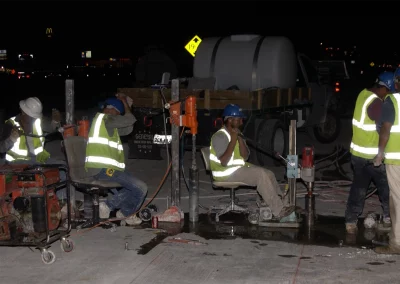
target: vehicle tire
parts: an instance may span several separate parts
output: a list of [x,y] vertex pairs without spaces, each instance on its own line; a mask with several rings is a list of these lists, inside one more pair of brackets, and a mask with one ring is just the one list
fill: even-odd
[[311,138],[319,142],[319,143],[326,144],[331,143],[337,139],[340,133],[341,129],[341,121],[340,116],[336,113],[330,110],[327,114],[325,123],[310,127],[307,128],[307,131]]
[[272,165],[277,166],[282,165],[282,161],[273,156],[273,151],[277,151],[283,156],[287,155],[288,141],[288,137],[283,124],[280,120],[276,119],[266,119],[261,121],[257,128],[256,135],[257,147],[257,160],[260,166],[270,166]]

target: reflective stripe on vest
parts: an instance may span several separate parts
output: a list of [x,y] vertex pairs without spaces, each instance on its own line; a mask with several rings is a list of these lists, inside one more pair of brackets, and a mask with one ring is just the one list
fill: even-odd
[[[13,145],[13,146],[6,154],[6,160],[11,162],[17,160],[29,160],[28,153],[28,149],[26,140],[26,136],[20,136]],[[34,147],[33,151],[36,156],[44,151],[44,137],[33,137],[33,141]],[[37,118],[33,125],[33,135],[43,136],[43,132],[41,126],[41,119]],[[16,127],[20,127],[20,124],[15,120],[16,116],[9,119]]]
[[357,99],[352,121],[353,129],[353,135],[352,140],[350,146],[350,152],[355,156],[367,159],[372,159],[378,152],[379,136],[376,129],[376,123],[368,117],[367,109],[372,102],[379,97],[375,94],[365,89],[359,94]]
[[[212,173],[213,177],[217,179],[227,177],[229,176],[237,170],[245,165],[245,161],[240,155],[240,151],[238,142],[237,142],[234,150],[231,157],[226,166],[222,166],[220,161],[216,155],[211,142],[210,149],[210,161]],[[231,137],[226,129],[222,128],[216,133],[220,132],[224,133],[227,137],[229,142],[231,141]]]
[[389,96],[392,100],[395,112],[395,119],[394,123],[391,128],[389,140],[386,146],[385,151],[385,157],[384,164],[400,165],[400,111],[399,113],[400,107],[400,93],[395,93]]
[[371,124],[367,124],[366,125],[365,120],[367,116],[367,108],[372,101],[379,97],[375,94],[372,94],[366,99],[362,107],[361,113],[361,117],[359,121],[353,117],[352,124],[356,127],[362,129],[366,131],[376,131],[376,125],[375,123]]
[[118,134],[117,129],[114,129],[114,133],[112,137],[110,137],[106,128],[104,120],[106,114],[102,113],[98,113],[92,122],[92,126],[89,132],[89,138],[87,143],[86,152],[87,153],[85,166],[89,168],[110,168],[118,170],[122,170],[125,168],[123,148]]

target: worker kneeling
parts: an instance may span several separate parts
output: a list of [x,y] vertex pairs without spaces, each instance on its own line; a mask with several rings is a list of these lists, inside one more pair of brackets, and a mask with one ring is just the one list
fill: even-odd
[[216,181],[235,182],[242,182],[252,186],[256,186],[258,192],[271,210],[276,219],[281,219],[291,214],[295,210],[294,206],[284,206],[283,202],[280,196],[282,192],[273,172],[264,168],[253,165],[244,161],[248,159],[250,153],[249,149],[244,139],[238,135],[242,132],[238,129],[242,126],[244,115],[238,105],[230,104],[225,107],[223,114],[224,126],[212,136],[210,150],[210,165],[213,177]]
[[118,182],[123,187],[111,190],[113,195],[104,202],[100,202],[99,207],[100,218],[104,219],[108,218],[111,211],[118,209],[116,216],[118,218],[125,218],[126,223],[131,225],[140,224],[142,219],[133,214],[138,211],[144,200],[147,194],[147,185],[142,181],[134,177],[125,171],[124,154],[123,148],[117,128],[125,127],[134,123],[135,119],[131,112],[125,96],[118,96],[118,98],[113,98],[107,99],[104,106],[103,113],[97,113],[92,123],[89,133],[88,141],[86,149],[86,159],[85,166],[94,179],[101,181]]

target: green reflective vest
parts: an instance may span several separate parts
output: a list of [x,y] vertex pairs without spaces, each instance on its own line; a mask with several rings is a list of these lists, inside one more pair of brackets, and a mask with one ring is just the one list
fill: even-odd
[[390,95],[390,99],[392,100],[394,106],[395,112],[395,119],[394,123],[391,128],[390,137],[385,149],[385,158],[384,163],[394,165],[400,165],[400,118],[399,120],[400,112],[399,113],[400,93],[395,93]]
[[86,155],[85,168],[107,168],[122,171],[125,169],[124,158],[124,153],[121,141],[116,127],[112,136],[110,137],[105,125],[105,119],[107,119],[107,115],[103,113],[97,113],[92,123],[88,136],[88,140],[86,148]]
[[[239,142],[237,141],[232,155],[227,165],[228,166],[222,166],[220,161],[216,155],[216,153],[211,142],[210,151],[210,166],[214,180],[219,181],[223,181],[229,176],[237,170],[245,165],[245,161],[240,154]],[[229,141],[231,141],[231,136],[225,128],[221,128],[221,129],[214,134],[214,135],[221,132],[227,136]]]
[[[25,135],[21,135],[14,144],[12,148],[6,153],[6,160],[10,162],[18,161],[31,160],[28,152],[28,148]],[[44,148],[44,137],[33,137],[34,154],[38,163],[45,163],[50,156],[50,155]],[[33,134],[39,136],[43,135],[41,124],[41,119],[37,118],[33,125]],[[16,121],[16,117],[12,117],[6,121],[12,123],[15,127],[20,127],[20,124]]]
[[350,148],[350,152],[355,156],[367,159],[372,159],[378,154],[379,135],[376,129],[376,122],[370,119],[367,113],[368,106],[377,98],[379,98],[377,95],[366,89],[364,89],[358,96],[353,116],[352,124],[353,134],[351,143]]

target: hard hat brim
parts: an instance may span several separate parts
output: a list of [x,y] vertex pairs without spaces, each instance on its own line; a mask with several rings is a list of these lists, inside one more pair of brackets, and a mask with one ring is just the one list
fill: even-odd
[[23,112],[30,116],[30,117],[37,118],[42,118],[42,113],[36,114],[32,113],[30,109],[26,106],[26,104],[24,100],[21,100],[19,104],[19,105]]

